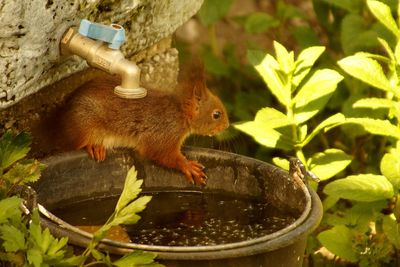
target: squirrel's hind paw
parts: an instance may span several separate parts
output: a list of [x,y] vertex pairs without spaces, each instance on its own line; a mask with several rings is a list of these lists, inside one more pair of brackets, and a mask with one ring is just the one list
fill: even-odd
[[193,184],[194,183],[198,185],[205,185],[207,177],[203,171],[205,167],[201,164],[196,161],[194,161],[188,160],[187,164],[183,167],[182,171],[185,175],[188,181]]

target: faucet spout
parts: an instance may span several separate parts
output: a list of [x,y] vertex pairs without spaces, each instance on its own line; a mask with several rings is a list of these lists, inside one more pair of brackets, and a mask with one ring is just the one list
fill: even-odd
[[74,54],[79,56],[86,60],[89,65],[100,69],[112,74],[118,74],[121,78],[121,85],[114,88],[114,92],[119,96],[125,98],[144,98],[147,94],[147,90],[140,86],[140,68],[133,62],[126,59],[120,50],[110,48],[108,44],[101,41],[97,41],[82,35],[72,28],[70,28],[63,37],[61,41],[61,53],[65,55],[68,54]]

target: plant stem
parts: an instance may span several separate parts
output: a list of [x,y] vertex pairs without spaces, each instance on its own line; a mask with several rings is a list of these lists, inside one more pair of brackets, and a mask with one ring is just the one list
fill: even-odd
[[209,32],[210,44],[212,51],[215,56],[219,57],[221,53],[220,52],[220,51],[217,39],[216,34],[215,24],[213,24],[209,26]]
[[296,150],[296,156],[304,165],[308,170],[307,165],[306,159],[303,152],[301,148],[297,149]]

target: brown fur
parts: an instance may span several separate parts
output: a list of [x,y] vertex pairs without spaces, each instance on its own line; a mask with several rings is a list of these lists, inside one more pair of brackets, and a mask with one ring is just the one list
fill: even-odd
[[[61,149],[68,150],[85,148],[91,157],[99,161],[105,159],[106,149],[117,147],[132,147],[141,155],[166,167],[177,169],[184,173],[188,180],[200,184],[205,184],[205,176],[202,164],[186,159],[180,150],[182,143],[189,134],[213,135],[227,128],[229,124],[227,114],[221,101],[206,88],[204,77],[200,75],[196,80],[191,77],[182,80],[175,94],[169,94],[148,88],[148,95],[141,99],[123,99],[113,93],[113,88],[120,83],[119,79],[106,75],[102,78],[93,80],[85,84],[74,93],[56,116],[58,126],[54,126],[53,139]],[[220,119],[213,119],[213,111],[220,111],[222,115]]]

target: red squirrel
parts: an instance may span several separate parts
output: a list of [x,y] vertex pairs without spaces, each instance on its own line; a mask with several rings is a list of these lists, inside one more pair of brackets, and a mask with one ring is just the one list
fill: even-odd
[[181,151],[181,146],[188,135],[195,134],[212,136],[226,129],[229,125],[227,113],[220,99],[207,88],[205,81],[204,70],[195,69],[191,68],[191,73],[178,83],[176,93],[168,93],[148,88],[148,93],[146,97],[141,99],[122,99],[113,93],[114,86],[121,84],[119,79],[109,75],[89,81],[74,92],[67,102],[59,119],[60,130],[62,135],[64,148],[68,150],[77,149],[85,149],[92,158],[98,161],[103,161],[106,156],[106,150],[115,147],[132,147],[142,156],[168,168],[173,168],[182,172],[189,182],[204,185],[206,181],[204,166],[197,162],[186,158]]

